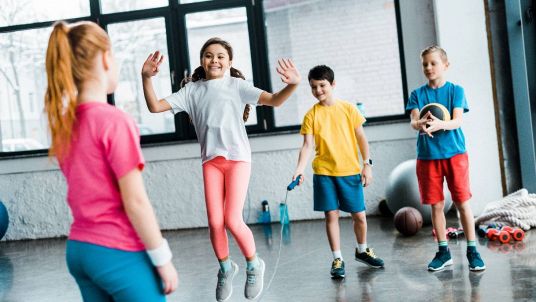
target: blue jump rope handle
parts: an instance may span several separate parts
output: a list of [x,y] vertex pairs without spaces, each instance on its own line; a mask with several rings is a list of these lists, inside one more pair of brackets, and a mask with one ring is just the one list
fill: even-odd
[[301,175],[297,175],[299,176],[287,186],[287,191],[290,191],[294,189],[296,185],[298,185],[299,182],[302,176]]

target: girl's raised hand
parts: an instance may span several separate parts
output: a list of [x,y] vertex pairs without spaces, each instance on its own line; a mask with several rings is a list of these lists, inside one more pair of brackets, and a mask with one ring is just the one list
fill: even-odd
[[148,56],[148,57],[144,63],[142,69],[142,76],[148,78],[155,76],[159,71],[160,64],[162,63],[164,58],[163,54],[160,53],[160,51],[156,51]]
[[280,65],[276,67],[277,72],[280,74],[281,78],[282,81],[287,84],[292,85],[298,84],[301,80],[301,76],[300,74],[293,63],[292,60],[288,59],[279,59],[278,61],[278,65]]

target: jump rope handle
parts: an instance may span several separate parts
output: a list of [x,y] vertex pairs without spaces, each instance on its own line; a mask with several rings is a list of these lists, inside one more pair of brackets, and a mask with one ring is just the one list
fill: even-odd
[[301,173],[299,176],[298,174],[298,177],[287,186],[287,191],[290,191],[294,189],[296,185],[298,185],[299,182],[302,177]]

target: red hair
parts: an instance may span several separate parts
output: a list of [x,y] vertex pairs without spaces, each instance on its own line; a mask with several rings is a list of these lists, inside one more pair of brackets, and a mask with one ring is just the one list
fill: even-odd
[[111,45],[108,36],[104,30],[93,22],[81,22],[69,25],[64,22],[58,22],[53,25],[53,30],[50,36],[46,56],[47,89],[45,95],[45,110],[47,114],[52,142],[48,154],[60,158],[67,154],[73,133],[72,129],[76,118],[77,93],[84,80],[95,78],[92,72],[94,59],[99,52],[110,50]]

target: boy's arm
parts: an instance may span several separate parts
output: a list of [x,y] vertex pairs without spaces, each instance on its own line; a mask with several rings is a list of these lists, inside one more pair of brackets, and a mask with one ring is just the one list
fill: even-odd
[[463,108],[454,108],[453,112],[453,116],[451,120],[447,121],[443,121],[432,115],[431,114],[427,123],[428,127],[424,131],[430,135],[434,132],[440,130],[452,130],[456,129],[460,127],[463,121]]
[[303,135],[304,139],[303,144],[299,154],[298,163],[296,169],[296,170],[292,179],[294,181],[299,175],[303,175],[300,179],[299,184],[300,185],[303,183],[304,179],[304,171],[309,159],[311,152],[313,148],[313,140],[314,136],[311,134],[305,134]]
[[368,164],[364,162],[370,158],[368,141],[365,134],[363,127],[360,126],[354,129],[361,155],[364,163],[362,171],[362,183],[364,187],[370,185],[372,181],[372,167]]
[[419,117],[420,113],[419,109],[416,108],[412,110],[410,114],[411,118],[410,124],[412,128],[419,131],[422,130],[424,131],[430,115],[431,115],[429,111],[421,120]]
[[162,62],[164,58],[158,50],[154,54],[150,54],[144,63],[141,74],[142,76],[143,91],[147,106],[150,112],[155,113],[166,111],[172,109],[169,103],[163,99],[159,100],[158,99],[155,93],[152,82],[151,77],[155,76],[159,71],[159,67]]
[[300,74],[290,59],[281,59],[277,61],[279,65],[276,69],[280,76],[282,81],[288,85],[278,92],[274,93],[273,94],[265,91],[260,95],[258,103],[262,105],[277,107],[283,104],[290,96],[294,92],[298,85],[301,80]]

